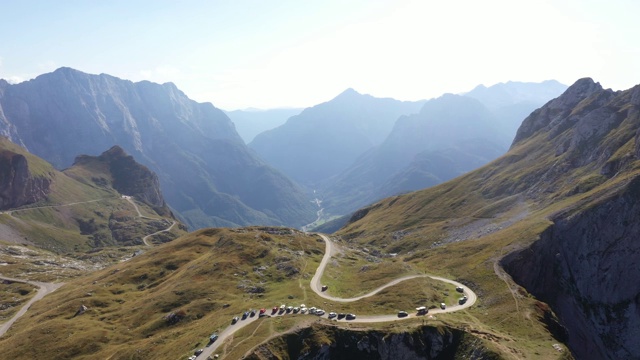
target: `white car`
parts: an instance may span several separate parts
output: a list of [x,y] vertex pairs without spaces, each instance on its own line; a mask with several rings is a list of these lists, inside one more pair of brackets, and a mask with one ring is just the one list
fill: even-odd
[[337,313],[333,312],[331,312],[328,314],[328,318],[331,319],[337,316]]
[[325,313],[325,311],[321,309],[317,309],[315,312],[315,315],[320,316],[324,315]]
[[308,313],[311,314],[315,314],[315,313],[317,309],[315,307],[311,307],[310,309],[309,307]]
[[446,304],[445,303],[441,303],[440,305],[441,309],[444,309],[442,310],[446,309]]
[[303,307],[300,309],[300,313],[303,314],[307,313],[307,311],[308,311],[306,307]]

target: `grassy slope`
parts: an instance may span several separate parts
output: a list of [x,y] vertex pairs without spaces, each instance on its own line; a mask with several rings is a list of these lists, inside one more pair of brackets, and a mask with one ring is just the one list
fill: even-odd
[[[318,241],[319,237],[283,228],[249,228],[245,229],[210,229],[198,231],[152,249],[128,261],[72,281],[33,306],[27,316],[17,322],[0,343],[0,347],[9,349],[7,355],[13,358],[36,358],[44,351],[55,357],[96,359],[113,358],[175,358],[187,355],[196,348],[205,346],[208,334],[225,329],[231,318],[250,308],[270,308],[283,303],[292,305],[303,303],[330,311],[364,314],[390,314],[402,309],[409,310],[417,303],[440,302],[448,293],[453,302],[456,295],[454,288],[426,279],[417,279],[389,288],[375,297],[353,303],[339,304],[322,299],[309,289],[309,282],[323,255],[324,243]],[[293,315],[283,318],[263,319],[235,334],[235,341],[225,347],[226,354],[243,354],[266,339],[288,331],[293,327],[302,327],[317,319],[307,315]],[[184,311],[185,319],[171,326],[162,318],[169,313]],[[72,317],[82,303],[90,309],[83,315]],[[245,289],[254,286],[264,287],[264,293],[250,293]],[[412,321],[417,326],[421,321]]]
[[[274,235],[259,231],[203,230],[154,249],[119,266],[103,270],[65,286],[32,307],[31,315],[16,323],[0,347],[20,349],[9,355],[16,358],[30,358],[46,350],[60,358],[68,358],[81,355],[96,359],[113,358],[174,358],[184,355],[196,346],[203,346],[206,338],[211,332],[226,327],[231,317],[250,307],[256,308],[288,301],[302,301],[306,299],[304,290],[299,287],[299,277],[311,277],[306,268],[308,262],[319,262],[322,255],[322,245],[313,237],[298,233],[294,235]],[[169,325],[162,319],[166,314],[181,310],[186,311],[186,318],[175,325]],[[289,278],[275,264],[277,260],[300,269],[300,274]],[[250,294],[238,287],[244,284],[265,286],[265,294]],[[88,313],[75,318],[71,317],[82,303],[89,307]],[[268,266],[261,277],[253,268],[263,265]],[[39,338],[37,346],[26,346],[35,336]],[[295,300],[287,300],[290,294]],[[33,350],[23,353],[29,347]],[[231,305],[223,309],[223,304]],[[310,264],[310,270],[316,267]]]

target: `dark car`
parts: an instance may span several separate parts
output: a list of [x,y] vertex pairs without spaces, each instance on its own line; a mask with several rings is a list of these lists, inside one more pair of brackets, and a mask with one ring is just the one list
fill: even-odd
[[250,312],[250,317],[254,317],[256,314],[256,310],[252,309]]
[[409,314],[405,311],[399,311],[398,313],[398,317],[402,318],[403,317],[407,317],[408,315]]
[[322,291],[326,291],[328,288],[328,286],[326,285],[322,285],[321,290]]
[[352,313],[346,315],[346,320],[352,320],[356,319],[356,315],[354,314],[350,314]]
[[341,319],[345,318],[346,314],[344,313],[340,313],[337,315],[337,319]]
[[278,311],[278,307],[276,306],[272,308],[272,314],[276,314]]
[[249,312],[244,312],[242,316],[242,320],[244,320],[249,316]]
[[204,351],[204,349],[199,349],[195,351],[194,354],[195,355],[197,356],[203,353]]
[[218,338],[218,334],[215,334],[215,333],[210,336],[210,341],[211,343],[215,342]]
[[462,293],[464,290],[462,287],[456,287],[456,291]]
[[238,322],[239,318],[237,316],[233,318],[231,322],[232,325]]

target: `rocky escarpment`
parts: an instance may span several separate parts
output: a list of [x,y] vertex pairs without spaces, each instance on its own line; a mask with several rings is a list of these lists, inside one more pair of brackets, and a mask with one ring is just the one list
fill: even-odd
[[386,360],[451,359],[455,358],[474,359],[496,359],[500,357],[486,348],[480,339],[462,331],[448,328],[440,328],[425,326],[416,329],[410,332],[396,333],[369,330],[367,331],[346,329],[337,327],[314,325],[314,326],[278,337],[256,348],[245,358],[254,360],[263,359],[338,360],[343,359],[356,360],[360,359],[375,360]]
[[112,187],[122,194],[134,197],[140,201],[146,203],[161,215],[167,215],[169,212],[160,188],[160,183],[156,174],[143,165],[139,164],[133,157],[129,155],[119,146],[114,146],[97,157],[82,155],[77,157],[74,166],[86,166],[93,162],[98,162],[104,164],[107,169],[112,180]]
[[51,179],[44,177],[36,177],[31,174],[27,159],[24,155],[5,150],[0,152],[0,209],[4,210],[18,207],[46,199],[47,195],[50,191]]
[[640,178],[636,178],[621,192],[585,210],[561,214],[553,219],[553,223],[530,248],[509,255],[502,261],[503,265],[516,281],[538,298],[550,304],[568,331],[568,344],[577,359],[640,359],[640,344],[637,340],[640,334],[640,266],[637,260],[640,256],[640,223],[637,218],[640,213]]
[[540,163],[550,164],[520,177],[519,187],[537,201],[547,198],[569,200],[566,208],[550,216],[552,223],[529,248],[510,254],[501,263],[515,280],[538,298],[550,304],[567,330],[569,347],[578,359],[640,359],[640,288],[640,266],[637,261],[640,254],[640,220],[640,172],[640,85],[625,91],[616,92],[605,90],[590,79],[581,79],[560,97],[535,112],[524,122],[512,147],[528,155],[534,153]]

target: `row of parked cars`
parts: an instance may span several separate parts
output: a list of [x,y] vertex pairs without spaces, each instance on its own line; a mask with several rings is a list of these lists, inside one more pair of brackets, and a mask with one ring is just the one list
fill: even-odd
[[[266,309],[260,309],[258,313],[254,310],[250,310],[244,313],[240,318],[236,316],[232,318],[231,323],[232,325],[237,323],[238,321],[247,319],[249,317],[254,317],[257,313],[259,317],[266,316],[272,316],[288,314],[307,314],[319,316],[323,316],[326,312],[322,309],[314,307],[307,308],[305,304],[301,304],[300,306],[287,306],[283,303],[280,307],[276,306],[271,309],[271,313],[267,315]],[[341,319],[352,320],[356,319],[356,315],[350,314],[330,312],[328,315],[329,320],[334,318]]]

